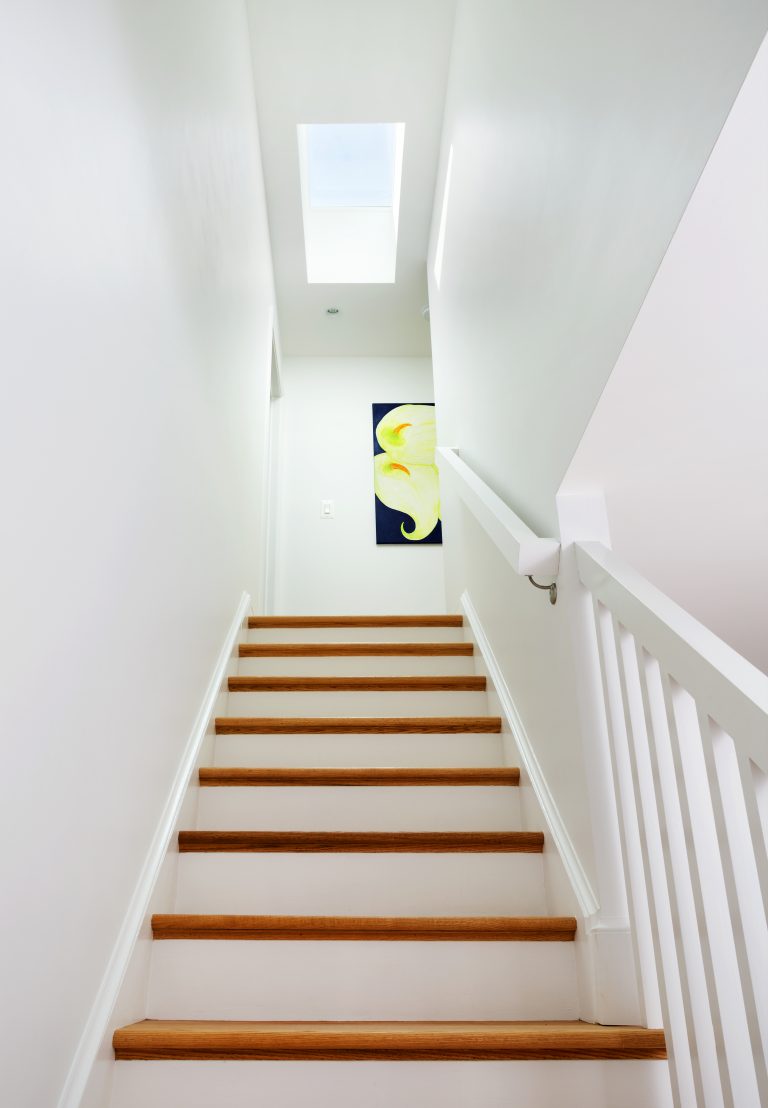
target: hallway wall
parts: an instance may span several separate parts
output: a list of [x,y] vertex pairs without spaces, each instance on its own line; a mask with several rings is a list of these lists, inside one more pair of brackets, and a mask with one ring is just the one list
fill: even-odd
[[0,863],[3,1010],[14,1029],[0,1044],[3,1100],[16,1108],[53,1108],[58,1099],[222,642],[244,587],[256,592],[260,578],[259,517],[269,377],[273,292],[244,6],[240,2],[100,0],[12,0],[0,10],[0,121],[4,166],[0,181],[0,310],[2,522],[2,771],[0,806],[5,846]]
[[[350,614],[437,613],[445,611],[441,545],[375,545],[371,403],[376,402],[420,402],[433,400],[432,367],[429,358],[285,358],[283,362],[283,397],[279,400],[280,416],[278,475],[276,493],[277,539],[275,611],[281,614]],[[321,518],[321,500],[334,500],[334,518]]]
[[604,488],[614,550],[762,670],[768,672],[768,589],[762,584],[768,552],[768,435],[765,428],[768,415],[768,191],[768,43],[766,39],[738,97],[563,482],[563,491]]
[[[642,5],[591,0],[578,6],[557,0],[531,5],[495,0],[459,0],[429,258],[433,356],[441,442],[459,448],[462,457],[539,535],[559,537],[556,494],[651,283],[768,25],[768,12],[761,0],[684,0],[671,6],[658,0]],[[567,585],[554,609],[522,579],[515,579],[461,504],[446,503],[446,551],[449,608],[467,588],[586,875],[601,894],[584,770],[590,734],[580,726],[580,704],[573,678],[577,663],[567,639]],[[573,570],[566,551],[562,584]],[[610,468],[610,455],[601,454],[601,475]]]
[[[556,525],[556,493],[709,154],[768,27],[768,9],[763,0],[650,0],[642,5],[625,0],[548,1],[532,4],[495,0],[460,0],[457,10],[429,264],[433,359],[443,441],[460,447],[465,459],[539,534],[551,533]],[[440,287],[433,272],[450,149],[453,153]]]

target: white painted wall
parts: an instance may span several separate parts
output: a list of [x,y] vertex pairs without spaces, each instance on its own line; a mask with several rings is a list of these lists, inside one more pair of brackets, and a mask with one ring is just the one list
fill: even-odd
[[99,0],[26,0],[4,4],[0,16],[0,120],[4,166],[0,181],[0,324],[3,571],[0,577],[2,684],[2,935],[3,1101],[18,1108],[46,1108],[56,1103],[221,644],[243,588],[260,592],[259,507],[269,383],[272,284],[245,16],[240,2]]
[[[302,614],[356,614],[431,613],[445,611],[442,546],[424,544],[377,546],[375,539],[371,404],[375,402],[420,402],[433,400],[432,366],[428,358],[340,358],[285,358],[283,362],[283,395],[280,401],[280,435],[277,502],[276,612]],[[321,500],[334,500],[334,518],[321,518]]]
[[605,489],[614,550],[759,667],[768,673],[768,591],[764,579],[768,555],[768,372],[768,127],[768,43],[764,43],[722,132],[562,485],[565,490],[595,487]]
[[[461,0],[458,4],[430,254],[432,350],[443,443],[460,447],[464,458],[540,535],[553,532],[556,493],[672,235],[768,25],[765,0],[653,0],[640,4],[630,0],[546,0],[537,4],[505,0]],[[432,274],[444,180],[450,149],[454,149],[440,289]]]
[[[759,0],[632,4],[607,2],[522,4],[498,0],[459,0],[429,258],[433,354],[441,443],[460,448],[462,458],[541,536],[559,536],[556,493],[692,191],[768,25],[768,12]],[[585,770],[590,730],[580,722],[576,659],[568,642],[567,596],[551,609],[545,595],[513,575],[465,508],[445,497],[447,602],[450,610],[467,589],[587,878],[602,898],[599,856],[616,857],[598,841],[611,830],[592,822]],[[442,236],[439,288],[433,268]],[[444,206],[444,184],[450,160],[452,184]]]

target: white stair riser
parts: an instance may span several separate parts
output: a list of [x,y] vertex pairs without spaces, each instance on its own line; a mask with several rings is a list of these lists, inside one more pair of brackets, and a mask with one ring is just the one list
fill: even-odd
[[[267,1062],[245,1061],[207,1062],[170,1061],[116,1063],[111,1108],[309,1108],[426,1108],[597,1108],[671,1108],[667,1062],[643,1061],[402,1062]],[[606,1083],[616,1091],[611,1099],[605,1096]]]
[[244,676],[404,676],[471,675],[475,672],[473,656],[391,655],[359,656],[352,655],[339,657],[312,656],[306,657],[247,657],[239,659],[238,672]]
[[463,627],[368,627],[290,628],[260,628],[247,630],[247,641],[256,643],[275,642],[430,642],[464,641]]
[[572,1019],[579,1016],[573,942],[448,942],[183,940],[154,942],[147,1018],[169,1019],[358,1020],[439,1020]]
[[486,692],[461,691],[324,691],[320,692],[229,692],[226,714],[230,716],[271,716],[275,717],[350,716],[439,716],[464,715],[469,716],[489,714]]
[[270,767],[365,767],[498,766],[504,764],[501,736],[497,734],[415,734],[382,735],[287,734],[271,735],[221,735],[216,738],[214,760],[215,766]]
[[262,830],[439,831],[503,831],[520,829],[519,789],[514,787],[434,786],[381,787],[377,786],[353,787],[205,787],[199,792],[197,828],[209,830],[258,829]]
[[537,915],[546,913],[542,858],[539,854],[276,854],[190,853],[179,856],[176,911],[198,913],[352,915]]

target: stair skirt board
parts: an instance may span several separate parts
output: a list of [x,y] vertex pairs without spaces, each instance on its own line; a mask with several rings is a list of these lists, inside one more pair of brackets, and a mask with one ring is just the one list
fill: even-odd
[[294,786],[290,787],[234,787],[201,789],[198,801],[197,827],[201,830],[246,829],[261,825],[276,830],[353,831],[363,827],[370,831],[512,831],[521,827],[519,788],[506,788],[433,786],[396,789],[384,786],[357,788],[342,787]]
[[282,854],[188,853],[178,857],[176,912],[267,914],[392,916],[431,915],[544,915],[546,911],[542,854]]
[[390,767],[430,767],[497,766],[503,763],[502,739],[499,734],[427,733],[379,735],[353,733],[349,734],[327,734],[320,737],[314,734],[268,735],[242,734],[216,736],[213,759],[216,766],[269,767]]
[[150,1019],[274,1020],[535,1020],[574,1019],[579,1015],[573,942],[428,942],[275,940],[271,941],[185,940],[154,942],[152,952],[151,980],[146,1011]]
[[667,1067],[662,1061],[613,1060],[608,1062],[589,1060],[482,1062],[433,1061],[426,1065],[418,1062],[336,1061],[284,1061],[280,1062],[230,1061],[120,1061],[115,1064],[111,1108],[306,1108],[432,1108],[586,1108],[671,1108]]

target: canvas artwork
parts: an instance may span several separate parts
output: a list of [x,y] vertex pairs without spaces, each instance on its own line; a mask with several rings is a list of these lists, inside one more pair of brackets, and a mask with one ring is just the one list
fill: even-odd
[[373,435],[376,544],[440,544],[442,540],[439,493],[439,475],[435,460],[436,436],[435,407],[433,403],[413,404],[373,403]]

